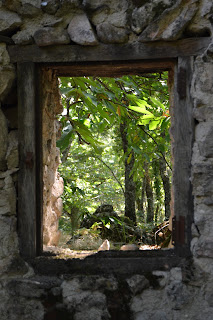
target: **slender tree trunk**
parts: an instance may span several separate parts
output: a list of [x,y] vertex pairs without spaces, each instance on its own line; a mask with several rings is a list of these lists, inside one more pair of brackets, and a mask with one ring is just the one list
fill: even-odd
[[122,141],[123,151],[125,155],[125,216],[126,216],[131,219],[135,224],[136,222],[135,201],[136,196],[135,193],[135,184],[133,180],[133,175],[132,177],[131,172],[133,168],[135,159],[133,154],[135,153],[131,152],[128,153],[128,147],[127,130],[127,126],[126,122],[124,122],[120,124],[120,129],[121,137]]
[[145,197],[146,185],[146,179],[144,175],[142,182],[141,193],[141,197],[139,198],[137,204],[138,202],[138,210],[140,214],[140,218],[143,220],[144,219],[145,211],[144,205],[145,201]]
[[146,193],[148,205],[147,210],[147,222],[153,222],[154,218],[154,204],[153,191],[150,179],[149,172],[149,168],[147,163],[146,162],[144,166],[145,168],[146,186]]
[[164,205],[165,203],[165,218],[168,219],[169,219],[171,211],[170,209],[171,195],[171,186],[169,177],[167,173],[166,166],[166,164],[163,158],[161,158],[159,162],[159,166],[161,178],[163,183],[164,192],[165,196]]

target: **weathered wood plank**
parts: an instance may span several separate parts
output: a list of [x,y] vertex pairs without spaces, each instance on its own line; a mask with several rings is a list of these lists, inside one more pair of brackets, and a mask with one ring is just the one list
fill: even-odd
[[112,45],[100,44],[94,47],[73,45],[68,45],[48,47],[39,47],[35,45],[21,46],[7,46],[12,63],[31,61],[37,63],[62,63],[90,61],[123,61],[132,60],[155,59],[165,59],[189,56],[195,56],[203,52],[208,46],[211,40],[208,36],[203,38],[191,38],[170,42],[158,42],[136,43],[120,45]]
[[193,57],[180,57],[178,61],[177,69],[175,73],[174,82],[174,102],[171,111],[172,119],[171,130],[171,134],[173,142],[172,146],[173,168],[173,204],[175,216],[177,221],[185,219],[185,230],[183,230],[185,237],[185,243],[189,245],[190,235],[191,220],[193,217],[193,202],[191,180],[191,166],[192,150],[194,139],[194,121],[192,113],[193,109],[193,104],[190,92],[193,64]]
[[38,67],[35,82],[36,98],[35,102],[36,104],[35,127],[35,135],[36,135],[35,139],[36,161],[36,254],[41,255],[43,251],[43,158],[42,145],[43,141],[42,134],[43,136],[42,125],[42,117],[43,95],[46,96],[46,92],[43,92],[42,71]]
[[18,109],[19,131],[19,161],[20,165],[18,189],[19,198],[18,207],[18,228],[20,248],[20,252],[23,257],[31,258],[36,256],[36,167],[35,132],[36,125],[35,120],[35,65],[32,63],[22,63],[18,65]]
[[117,61],[108,63],[107,62],[101,63],[93,63],[81,64],[75,65],[77,64],[65,65],[51,65],[50,67],[55,70],[58,76],[70,77],[71,76],[84,76],[115,77],[120,77],[124,75],[131,75],[136,74],[138,75],[151,72],[157,72],[164,71],[172,69],[176,60],[174,59],[170,59],[168,60],[158,60],[153,61],[147,60],[139,61],[131,61],[123,63]]
[[110,251],[103,255],[95,254],[82,260],[78,259],[67,259],[65,260],[59,256],[57,258],[49,256],[39,257],[30,261],[36,273],[44,275],[56,275],[58,276],[64,274],[111,274],[128,275],[150,273],[155,270],[163,270],[167,271],[184,263],[184,259],[169,251],[155,250],[145,250],[137,253],[128,251],[126,255],[123,255],[121,251],[114,255]]

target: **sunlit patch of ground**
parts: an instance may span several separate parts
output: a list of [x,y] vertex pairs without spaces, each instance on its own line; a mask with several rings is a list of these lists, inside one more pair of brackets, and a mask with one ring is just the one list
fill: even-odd
[[[98,250],[74,250],[69,248],[65,248],[54,246],[44,246],[43,251],[44,249],[44,253],[46,252],[51,253],[64,259],[83,259],[98,252]],[[140,250],[156,250],[161,249],[160,246],[154,245],[141,245],[137,248]]]

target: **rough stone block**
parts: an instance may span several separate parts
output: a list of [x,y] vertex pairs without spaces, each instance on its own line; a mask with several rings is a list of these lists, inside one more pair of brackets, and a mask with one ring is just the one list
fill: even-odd
[[53,15],[56,13],[60,5],[60,0],[48,0],[46,1],[41,3],[42,10],[47,13]]
[[[5,4],[4,5],[7,9],[13,11],[11,12],[15,12],[20,8],[21,4],[21,1],[19,0],[3,0],[1,1]],[[1,2],[0,0],[0,4],[1,6]]]
[[213,241],[212,237],[203,236],[201,235],[199,239],[195,242],[193,248],[193,252],[195,256],[196,257],[213,258],[213,249],[212,251],[213,245]]
[[164,271],[160,271],[156,270],[158,271],[153,271],[152,274],[157,278],[158,282],[161,287],[165,287],[165,286],[168,282],[169,276],[169,272]]
[[109,16],[110,10],[110,8],[106,5],[103,6],[96,10],[92,13],[90,14],[91,18],[91,20],[92,24],[96,26],[97,25],[102,23],[106,21]]
[[22,5],[27,4],[29,4],[35,7],[40,8],[41,6],[41,0],[21,0]]
[[6,97],[10,90],[14,81],[15,77],[15,70],[14,66],[10,65],[5,65],[7,66],[0,66],[0,101],[3,101],[5,97]]
[[134,296],[131,301],[130,306],[131,310],[134,314],[134,315],[139,317],[138,320],[143,315],[145,320],[146,319],[152,319],[153,316],[162,304],[162,300],[164,304],[165,303],[166,303],[164,295],[166,293],[162,290],[154,290],[150,288],[143,291],[142,294]]
[[[139,41],[143,42],[144,41],[150,41],[165,40],[170,41],[179,39],[183,33],[185,29],[196,13],[198,9],[198,0],[178,0],[174,6],[170,9],[166,9],[163,13],[157,20],[150,24],[148,26],[141,34],[139,37]],[[190,6],[190,11],[189,9]]]
[[18,167],[19,163],[18,154],[18,130],[14,130],[10,132],[8,136],[8,147],[6,156],[7,164],[8,169],[12,169]]
[[59,173],[57,171],[55,174],[55,180],[54,180],[55,182],[52,188],[51,192],[52,196],[54,199],[55,200],[59,198],[63,193],[64,187],[63,179],[61,178]]
[[13,217],[4,217],[0,216],[0,260],[9,257],[11,258],[18,253],[18,240],[16,230],[16,219]]
[[[201,111],[199,111],[200,107],[201,107],[205,106],[209,108],[207,111],[203,107],[204,112],[206,113],[205,115],[205,119],[203,120],[209,120],[208,115],[211,110],[212,106],[213,96],[213,85],[212,81],[213,67],[213,63],[209,62],[204,63],[204,62],[201,57],[198,57],[195,62],[195,71],[193,75],[191,91],[191,94],[194,99],[195,107],[199,110],[193,111],[198,113],[198,115],[199,115]],[[212,119],[212,114],[211,117]]]
[[151,9],[153,9],[152,3],[150,3],[138,8],[133,9],[131,27],[134,33],[139,34],[146,28],[150,21],[152,21],[153,17],[155,16],[155,12]]
[[[60,5],[58,10],[57,11],[55,15],[57,17],[63,17],[63,20],[67,22],[67,17],[70,17],[70,13],[72,17],[76,12],[79,12],[81,7],[80,0],[62,0],[61,2],[60,0]],[[71,20],[69,20],[68,25],[70,21]]]
[[144,277],[146,276],[140,275],[135,275],[128,279],[127,278],[127,282],[131,292],[135,295],[140,293],[145,289],[149,287],[149,281]]
[[32,34],[27,30],[23,30],[16,33],[16,34],[12,36],[12,40],[13,40],[15,44],[20,45],[25,45],[32,44],[34,42]]
[[29,3],[25,3],[18,9],[18,13],[23,19],[23,17],[30,18],[35,17],[42,14],[42,12],[40,8],[41,7],[37,7]]
[[44,290],[45,289],[40,288],[40,284],[38,281],[34,281],[29,279],[21,279],[19,280],[11,280],[8,284],[8,289],[11,295],[14,296],[20,296],[30,298],[39,298],[45,295]]
[[[6,168],[6,158],[5,160],[7,150],[8,136],[7,122],[5,117],[0,107],[0,147],[0,171],[5,170]],[[0,77],[1,79],[1,75]]]
[[109,16],[107,20],[107,22],[115,27],[120,28],[126,28],[127,24],[127,13],[123,11],[119,11],[121,12],[116,12],[110,15]]
[[133,31],[137,34],[139,34],[147,27],[149,23],[151,23],[165,11],[165,9],[169,8],[175,4],[175,0],[155,0],[153,1],[140,1],[142,2],[136,4],[136,8],[133,10],[131,18],[131,27]]
[[200,103],[203,103],[197,99],[196,102],[198,105],[194,108],[193,113],[194,118],[199,121],[213,120],[213,106],[206,106],[208,105],[203,106],[199,106],[199,102]]
[[207,163],[202,163],[193,166],[193,180],[192,178],[193,186],[193,194],[196,196],[205,196],[205,197],[210,195],[211,197],[213,190],[213,165]]
[[208,303],[210,307],[213,307],[213,281],[209,281],[207,285],[205,295],[205,299]]
[[177,267],[176,268],[172,268],[170,271],[170,280],[173,281],[177,281],[181,282],[182,280],[182,272],[181,268]]
[[212,33],[211,16],[213,12],[213,4],[211,1],[207,0],[202,0],[197,13],[195,17],[192,22],[193,23],[190,23],[187,29],[187,32],[191,35],[196,36],[200,36],[200,37],[204,36],[208,36]]
[[82,3],[86,10],[97,10],[102,7],[106,5],[110,8],[111,13],[116,12],[125,11],[128,9],[129,5],[129,4],[128,0],[121,0],[117,1],[111,0],[83,0],[83,2]]
[[43,28],[36,31],[34,35],[34,39],[37,45],[40,46],[47,46],[59,44],[67,44],[71,41],[70,40],[69,36],[66,30],[61,29],[57,29],[50,27],[45,27],[47,28]]
[[6,48],[6,44],[2,43],[0,43],[0,64],[4,66],[10,63],[10,59]]
[[82,45],[88,45],[93,46],[98,44],[98,42],[95,35],[90,23],[86,15],[82,13],[73,17],[73,18],[69,24],[68,28],[68,32],[71,40],[76,43]]
[[192,296],[186,286],[187,285],[185,285],[179,281],[172,281],[166,288],[166,290],[168,302],[172,309],[177,310],[178,310],[182,309],[184,305],[186,305],[192,300]]
[[1,190],[0,188],[0,215],[15,215],[16,213],[16,192],[12,178],[9,174],[4,180],[4,186]]
[[1,8],[0,13],[0,34],[7,34],[11,32],[11,31],[15,31],[17,29],[21,26],[22,22],[21,18],[19,17],[17,13],[11,12],[5,9]]
[[212,58],[213,58],[213,43],[211,43],[208,48],[206,52],[206,54]]
[[119,28],[115,27],[108,22],[105,22],[97,26],[97,32],[98,38],[101,42],[106,43],[124,43],[128,41],[128,35],[125,29],[123,28]]
[[80,288],[78,279],[73,279],[75,280],[68,281],[64,281],[62,285],[62,293],[64,300],[64,302],[67,306],[69,310],[72,310],[74,307],[77,312],[81,312],[83,308],[84,310],[92,308],[97,308],[100,310],[104,310],[106,307],[106,296],[102,293],[97,291],[85,290],[81,290]]
[[107,310],[101,310],[97,308],[89,308],[85,314],[85,311],[77,312],[74,316],[74,320],[104,320],[102,319],[106,320],[111,319],[111,318]]
[[[212,120],[208,121],[202,122],[196,125],[195,130],[195,137],[201,156],[206,157],[211,157],[212,155],[211,137],[213,128],[213,121]],[[209,150],[206,149],[209,148]]]

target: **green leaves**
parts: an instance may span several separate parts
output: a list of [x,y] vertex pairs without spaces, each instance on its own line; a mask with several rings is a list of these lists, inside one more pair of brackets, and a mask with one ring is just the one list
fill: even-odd
[[63,128],[62,134],[60,139],[58,140],[56,144],[59,149],[60,147],[61,152],[62,152],[70,145],[70,141],[72,140],[74,136],[74,132],[73,128],[71,124],[68,124],[67,126]]
[[[166,85],[167,73],[156,74],[138,75],[131,76],[127,75],[116,78],[83,77],[65,78],[60,79],[60,87],[64,109],[64,113],[59,119],[63,126],[61,138],[56,142],[62,153],[72,144],[68,158],[61,170],[67,185],[73,183],[73,187],[66,189],[68,201],[78,201],[79,207],[85,207],[90,211],[102,202],[108,201],[115,204],[119,210],[123,209],[123,196],[120,185],[113,177],[109,169],[111,168],[121,185],[124,185],[124,160],[130,163],[134,154],[135,163],[131,173],[136,183],[140,185],[144,175],[144,162],[149,163],[150,176],[152,176],[152,163],[162,157],[165,152],[165,159],[170,163],[170,143],[169,128],[170,124],[168,89]],[[122,144],[119,127],[122,122],[127,122],[127,128],[128,150],[124,156],[122,152]],[[99,158],[108,165],[108,169],[97,160],[97,153]]]

